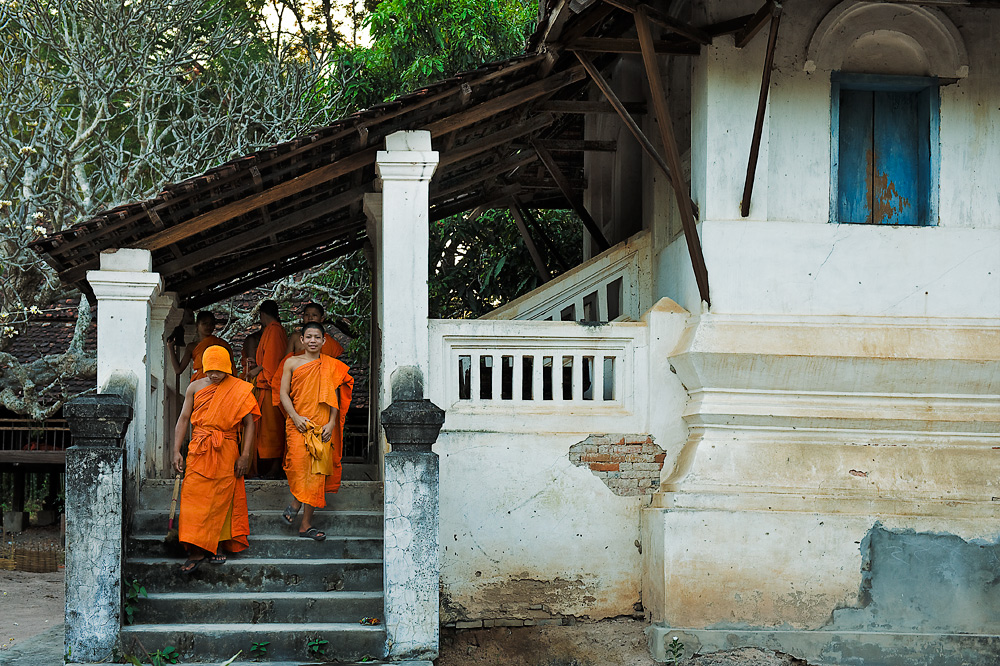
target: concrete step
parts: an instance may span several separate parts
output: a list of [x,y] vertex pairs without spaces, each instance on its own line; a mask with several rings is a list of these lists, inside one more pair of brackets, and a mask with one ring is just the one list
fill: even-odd
[[385,649],[385,632],[382,626],[364,626],[357,623],[281,623],[227,624],[177,624],[133,625],[123,628],[121,636],[122,649],[131,654],[141,654],[138,642],[149,652],[172,645],[178,652],[182,663],[190,659],[225,661],[240,652],[249,656],[252,643],[269,642],[266,659],[270,661],[299,659],[315,663],[318,656],[309,649],[310,641],[325,640],[322,658],[328,661],[358,661],[383,658]]
[[[326,531],[329,537],[342,536],[380,538],[383,532],[383,516],[381,510],[336,510],[318,509],[315,514],[314,522],[317,527]],[[273,510],[251,510],[249,516],[251,539],[259,535],[283,535],[294,536],[297,531],[298,516],[295,525],[289,526],[282,519],[282,508]],[[162,509],[144,509],[136,511],[133,518],[133,533],[137,535],[159,536],[161,538],[166,534],[169,518],[169,505]]]
[[[252,533],[249,537],[249,549],[244,552],[246,556],[261,559],[271,558],[294,559],[377,559],[382,557],[383,545],[381,538],[328,536],[323,542],[294,535],[256,535]],[[169,552],[164,550],[163,536],[136,535],[128,539],[127,553],[130,557],[141,558],[168,556]],[[316,521],[317,528],[322,529],[323,523]]]
[[148,598],[138,599],[135,615],[138,624],[166,624],[182,621],[186,623],[245,623],[254,624],[280,622],[289,623],[307,623],[318,618],[331,623],[357,623],[364,617],[381,618],[383,613],[383,594],[378,591],[335,591],[331,592],[251,592],[149,593]]
[[[344,480],[339,491],[326,496],[326,511],[344,510],[381,510],[383,502],[382,497],[382,483],[377,481]],[[253,511],[262,510],[281,510],[291,501],[287,481],[257,480],[246,480],[245,484],[249,509]],[[167,479],[146,479],[140,492],[140,509],[149,509],[169,511],[174,481]]]
[[233,590],[244,592],[277,592],[352,591],[381,591],[383,582],[383,564],[381,559],[293,559],[233,557],[226,564],[218,565],[204,564],[192,574],[183,574],[180,569],[183,559],[167,559],[163,557],[130,558],[125,562],[124,581],[138,580],[149,592],[229,592]]

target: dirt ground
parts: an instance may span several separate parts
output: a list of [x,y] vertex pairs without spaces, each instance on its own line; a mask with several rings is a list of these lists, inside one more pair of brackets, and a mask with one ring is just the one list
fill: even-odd
[[[18,571],[0,571],[0,650],[7,650],[19,642],[63,623],[64,581],[63,568],[56,573],[33,573]],[[61,548],[61,532],[59,526],[43,527],[31,527],[17,534],[4,534],[4,545]]]
[[[659,666],[649,654],[645,632],[646,622],[628,619],[613,619],[594,623],[579,623],[573,626],[555,626],[512,628],[498,628],[464,631],[442,630],[441,655],[435,666]],[[808,666],[806,662],[772,652],[748,648],[700,656],[689,655],[680,663],[686,666]]]

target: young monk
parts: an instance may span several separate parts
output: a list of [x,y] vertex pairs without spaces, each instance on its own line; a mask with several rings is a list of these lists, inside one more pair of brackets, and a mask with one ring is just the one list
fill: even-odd
[[287,447],[285,455],[284,467],[292,497],[282,516],[286,523],[292,524],[300,508],[304,507],[298,536],[323,541],[327,536],[312,525],[314,509],[325,507],[325,493],[338,491],[341,483],[341,461],[343,446],[343,428],[353,389],[353,381],[347,365],[320,352],[326,336],[321,323],[311,322],[303,325],[302,342],[305,352],[286,361],[281,379],[280,398],[287,415],[286,428]]
[[214,313],[207,311],[202,311],[197,314],[196,325],[198,339],[186,345],[183,356],[178,360],[176,346],[172,339],[168,342],[169,354],[175,373],[179,374],[187,368],[188,363],[192,363],[192,371],[191,382],[205,377],[202,362],[203,353],[209,347],[215,345],[224,347],[232,358],[232,349],[228,343],[214,334],[217,323]]
[[[193,573],[206,558],[219,565],[227,560],[223,550],[233,553],[248,549],[249,526],[247,502],[243,477],[249,465],[254,439],[256,417],[260,415],[251,384],[232,376],[232,366],[229,352],[221,346],[211,346],[203,353],[203,368],[207,377],[189,383],[184,403],[174,431],[173,466],[178,474],[184,473],[179,521],[179,540],[188,549],[188,558],[181,568],[183,573]],[[186,460],[180,453],[189,424],[193,429]],[[243,434],[241,451],[240,443],[240,429]]]
[[[313,322],[322,324],[325,316],[325,310],[321,304],[314,302],[310,302],[302,308],[302,325]],[[320,353],[336,358],[344,352],[342,345],[328,333],[325,333],[325,340]],[[300,355],[304,350],[301,341],[301,326],[295,335],[289,336],[285,355]]]
[[258,404],[261,412],[260,427],[257,437],[257,468],[260,475],[267,477],[275,477],[285,448],[285,432],[284,417],[278,408],[272,394],[279,391],[281,376],[279,372],[287,343],[287,337],[280,321],[278,307],[274,300],[264,300],[259,307],[259,316],[262,327],[261,336],[256,349],[255,364],[248,375],[256,380]]

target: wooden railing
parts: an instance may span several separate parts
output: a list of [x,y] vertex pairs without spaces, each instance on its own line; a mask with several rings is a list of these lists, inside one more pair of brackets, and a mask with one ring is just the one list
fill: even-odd
[[0,420],[0,463],[16,463],[65,464],[65,451],[72,443],[69,429],[64,419],[48,419],[44,421],[12,418]]
[[507,305],[483,316],[486,320],[529,320],[606,322],[624,319],[638,320],[642,313],[652,305],[650,239],[649,232],[641,232]]

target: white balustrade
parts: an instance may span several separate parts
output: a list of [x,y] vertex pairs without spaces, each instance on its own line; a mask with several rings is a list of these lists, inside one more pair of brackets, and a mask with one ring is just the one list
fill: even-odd
[[430,322],[431,368],[429,386],[431,400],[447,410],[446,430],[467,429],[519,432],[544,430],[549,432],[612,431],[620,418],[644,421],[645,401],[636,401],[636,395],[643,395],[648,378],[645,371],[646,325],[638,322],[620,322],[595,326],[570,322],[526,321],[434,320]]
[[625,318],[636,321],[651,304],[651,282],[650,233],[641,232],[507,305],[483,316],[487,320],[599,321],[604,322]]

